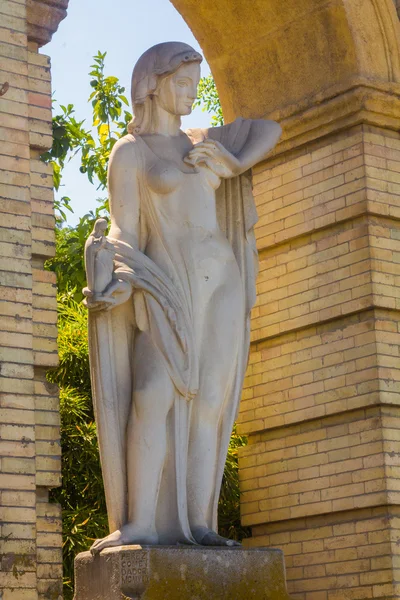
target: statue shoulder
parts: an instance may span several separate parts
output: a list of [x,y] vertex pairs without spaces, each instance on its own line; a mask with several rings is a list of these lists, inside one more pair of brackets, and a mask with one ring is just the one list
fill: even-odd
[[130,168],[137,167],[139,162],[139,145],[136,138],[131,134],[127,134],[118,140],[115,144],[111,153],[110,160],[110,168]]
[[263,119],[247,119],[240,117],[231,123],[218,127],[208,129],[208,137],[220,142],[227,149],[234,154],[239,153],[248,142],[249,140],[260,139],[264,138],[270,146],[269,140],[272,140],[272,147],[277,143],[282,131],[280,125],[274,121]]

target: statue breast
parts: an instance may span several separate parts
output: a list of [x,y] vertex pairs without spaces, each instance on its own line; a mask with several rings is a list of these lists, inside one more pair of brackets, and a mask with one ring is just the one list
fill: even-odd
[[152,191],[160,195],[164,195],[169,194],[178,188],[182,181],[184,176],[183,172],[171,163],[163,160],[159,160],[151,167],[147,173],[147,182]]

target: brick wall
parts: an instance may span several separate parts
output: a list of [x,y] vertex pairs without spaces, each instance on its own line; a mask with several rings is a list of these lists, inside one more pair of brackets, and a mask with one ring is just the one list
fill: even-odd
[[60,485],[60,462],[59,421],[57,391],[45,381],[45,369],[57,364],[55,286],[54,275],[44,270],[44,261],[54,253],[54,224],[51,170],[39,160],[39,156],[51,143],[51,92],[49,59],[37,53],[37,46],[27,39],[26,0],[2,0],[0,7],[0,84],[9,82],[9,89],[0,99],[0,401],[0,461],[1,561],[0,584],[3,600],[44,600],[61,598],[61,523],[59,506],[48,503],[48,488]]
[[344,511],[333,515],[326,515],[287,522],[278,522],[270,525],[268,533],[261,535],[253,540],[259,545],[279,546],[284,550],[287,575],[291,588],[298,590],[291,597],[312,600],[336,600],[382,598],[386,600],[399,597],[400,590],[398,582],[399,552],[397,542],[399,523],[399,507],[392,507],[359,508],[356,519],[353,511]]
[[285,553],[290,591],[297,600],[333,600],[345,598],[400,598],[400,588],[392,585],[398,567],[395,541],[399,500],[400,356],[400,137],[398,133],[360,125],[274,158],[257,168],[254,173],[255,193],[260,216],[257,231],[260,262],[257,303],[252,318],[252,347],[239,420],[241,432],[249,435],[249,445],[240,452],[243,524],[252,526],[253,538],[247,542],[249,546],[269,545],[281,547]]

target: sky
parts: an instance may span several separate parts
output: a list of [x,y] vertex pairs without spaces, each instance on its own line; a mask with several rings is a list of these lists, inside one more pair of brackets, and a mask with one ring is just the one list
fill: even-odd
[[[70,0],[67,18],[61,23],[51,42],[42,48],[41,52],[51,57],[53,99],[60,104],[75,104],[75,117],[79,120],[86,119],[89,127],[91,123],[91,106],[87,100],[92,90],[89,85],[90,78],[88,74],[93,57],[98,51],[107,52],[105,72],[119,78],[121,83],[126,89],[126,96],[130,98],[130,82],[133,66],[141,54],[154,44],[166,41],[179,41],[188,43],[197,50],[202,51],[190,30],[180,15],[168,0],[74,0]],[[96,197],[107,195],[88,182],[87,176],[79,172],[79,160],[74,159],[65,167],[62,186],[57,197],[70,196],[74,214],[68,216],[68,224],[74,225],[81,216],[96,206]],[[210,123],[210,116],[197,107],[190,116],[184,118],[182,124],[183,129],[194,127],[207,127]],[[202,61],[202,75],[206,75],[210,72],[207,63]]]

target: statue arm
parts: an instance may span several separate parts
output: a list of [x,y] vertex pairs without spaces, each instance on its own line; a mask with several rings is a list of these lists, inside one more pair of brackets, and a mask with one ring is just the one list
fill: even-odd
[[120,279],[113,260],[116,250],[117,242],[121,242],[134,249],[139,248],[139,201],[136,158],[133,138],[129,136],[118,141],[110,157],[108,176],[110,205],[111,225],[108,238],[104,235],[96,237],[94,230],[85,245],[85,258],[88,286],[82,291],[87,298],[85,303],[90,308],[97,310],[113,307],[126,301],[131,294],[131,283]]
[[264,160],[272,149],[273,149],[281,136],[282,130],[279,124],[274,121],[268,120],[251,120],[250,127],[248,135],[240,151],[236,153],[234,153],[240,164],[240,171],[236,174],[240,174],[251,168],[256,164]]
[[111,225],[109,233],[109,238],[116,239],[123,242],[136,249],[139,248],[139,238],[140,204],[138,174],[138,167],[136,155],[135,140],[130,136],[126,136],[117,142],[112,152],[109,163],[108,178],[110,206]]
[[195,166],[197,162],[203,162],[218,175],[223,178],[230,178],[242,174],[264,159],[276,144],[281,134],[281,128],[279,124],[273,121],[263,120],[254,120],[238,118],[233,123],[218,127],[201,130],[189,130],[188,134],[195,146],[185,158],[185,162]]
[[259,119],[255,120],[238,118],[233,123],[218,127],[208,129],[205,137],[219,142],[238,160],[235,176],[243,173],[266,158],[270,151],[274,148],[280,137],[282,132],[281,126],[276,121]]

